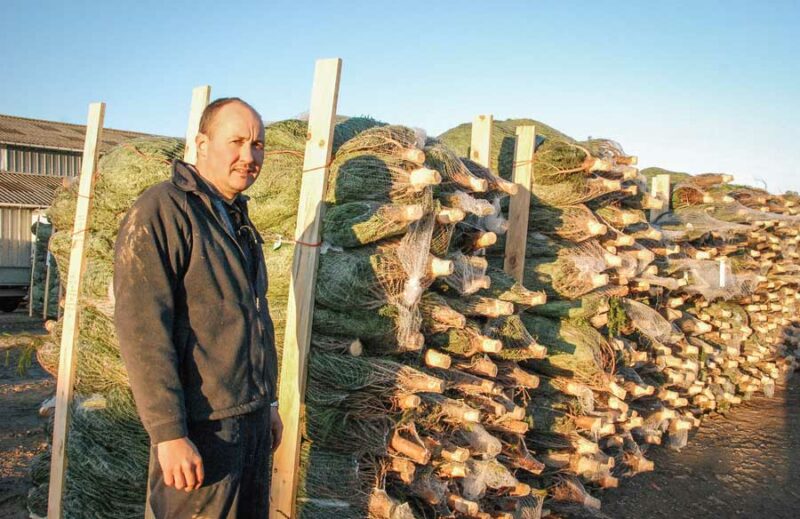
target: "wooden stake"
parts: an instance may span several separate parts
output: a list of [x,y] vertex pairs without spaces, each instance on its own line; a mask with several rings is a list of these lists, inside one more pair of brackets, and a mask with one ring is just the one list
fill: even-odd
[[57,277],[56,280],[57,302],[56,320],[61,320],[61,308],[62,290],[62,286],[61,282],[60,277]]
[[327,187],[327,179],[332,152],[332,145],[342,60],[335,58],[316,61],[309,116],[307,139],[295,237],[298,243],[295,249],[290,281],[291,289],[289,293],[279,395],[279,410],[284,426],[283,439],[273,458],[273,473],[270,500],[270,518],[296,518],[295,504],[298,480],[299,448],[301,424],[306,384],[306,364],[310,341],[319,248],[313,245],[319,241],[323,205],[322,200]]
[[208,84],[194,88],[192,92],[192,98],[186,136],[185,151],[183,161],[195,165],[197,152],[195,139],[199,129],[200,120],[203,112],[210,100],[211,88]]
[[37,254],[36,241],[38,241],[38,233],[40,222],[40,216],[38,213],[34,233],[36,238],[33,242],[33,251],[32,257],[30,281],[28,291],[28,313],[29,317],[33,317],[33,297],[34,275],[36,268],[36,260]]
[[523,280],[530,202],[530,188],[533,175],[533,165],[536,135],[534,126],[522,126],[516,128],[516,136],[513,175],[513,182],[519,186],[517,193],[511,197],[509,209],[509,225],[506,238],[504,268],[505,272],[522,284]]
[[472,127],[470,153],[470,159],[486,168],[490,168],[491,132],[492,134],[493,115],[479,115],[475,117]]
[[719,284],[720,288],[725,288],[727,281],[726,277],[727,257],[723,256],[719,258]]
[[654,222],[658,217],[665,213],[670,211],[670,201],[671,195],[670,174],[661,174],[656,176],[652,180],[652,184],[651,195],[663,202],[663,207],[659,209],[650,209],[650,222]]
[[48,519],[59,519],[63,516],[62,501],[65,485],[67,439],[73,395],[77,356],[75,350],[78,338],[79,312],[78,302],[82,277],[85,269],[86,243],[99,148],[98,144],[101,139],[105,108],[105,103],[92,103],[89,108],[87,125],[70,256],[60,353],[52,447],[48,508]]
[[48,302],[50,293],[51,269],[51,255],[49,249],[46,253],[46,271],[44,291],[43,300],[43,316],[42,314],[43,321],[46,321],[48,317],[48,312],[49,306]]

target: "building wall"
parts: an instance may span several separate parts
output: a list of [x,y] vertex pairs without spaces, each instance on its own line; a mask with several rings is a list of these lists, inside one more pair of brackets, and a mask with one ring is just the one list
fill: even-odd
[[31,248],[34,237],[31,231],[31,226],[34,219],[35,210],[30,208],[20,208],[0,206],[0,267],[22,267],[29,268],[31,263]]
[[0,170],[21,173],[61,176],[78,176],[80,171],[82,156],[81,152],[66,151],[10,145],[5,145],[0,150]]

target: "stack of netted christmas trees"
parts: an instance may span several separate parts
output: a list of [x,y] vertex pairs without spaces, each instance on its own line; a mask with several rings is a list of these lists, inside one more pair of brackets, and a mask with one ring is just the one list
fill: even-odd
[[[590,490],[617,485],[620,476],[653,469],[644,454],[649,445],[666,443],[679,448],[705,412],[723,410],[758,391],[768,393],[793,364],[786,355],[800,343],[800,331],[791,321],[798,299],[796,200],[723,185],[727,178],[708,175],[685,180],[673,190],[672,210],[651,226],[645,212],[664,205],[646,193],[646,181],[617,143],[598,139],[580,142],[533,120],[495,122],[489,169],[469,160],[469,125],[462,125],[433,140],[405,127],[386,125],[367,118],[349,118],[337,123],[320,244],[293,243],[307,125],[299,120],[280,121],[266,127],[267,156],[261,177],[249,191],[251,216],[266,240],[264,250],[270,276],[269,301],[281,349],[294,247],[320,246],[297,504],[300,517],[405,518],[426,517],[535,518],[545,506],[556,513],[600,505]],[[148,443],[135,411],[110,318],[114,303],[108,299],[113,243],[122,215],[144,189],[169,177],[169,162],[183,153],[179,140],[133,140],[109,153],[100,164],[81,304],[76,410],[70,436],[66,508],[68,517],[131,517],[143,514]],[[508,200],[520,188],[511,182],[515,127],[535,123],[538,131],[523,283],[519,283],[502,271]],[[66,270],[76,194],[73,188],[61,192],[49,214],[56,230],[49,245],[63,274]],[[56,324],[51,341],[38,352],[43,366],[56,373],[60,328]],[[37,470],[30,508],[41,516],[46,502],[46,470]]]
[[[522,320],[529,332],[548,348],[548,359],[523,364],[542,376],[542,386],[531,394],[533,426],[526,436],[529,449],[548,467],[532,486],[550,489],[548,507],[555,510],[600,506],[586,488],[616,486],[619,477],[654,468],[644,455],[648,446],[664,442],[680,449],[704,412],[723,410],[760,390],[771,395],[775,381],[790,372],[794,362],[786,358],[788,343],[794,350],[795,330],[789,319],[797,301],[791,263],[796,257],[797,225],[793,200],[726,186],[729,175],[708,175],[686,178],[673,189],[672,208],[653,226],[647,221],[646,209],[669,209],[646,192],[647,180],[618,144],[603,139],[578,142],[534,120],[511,120],[494,123],[491,164],[503,178],[512,178],[514,129],[520,124],[535,125],[539,134],[534,164],[524,286],[547,292],[548,303],[529,308]],[[470,125],[460,125],[439,138],[463,156],[469,156]],[[486,250],[491,262],[502,265],[502,247]],[[720,287],[720,255],[731,256],[722,262],[724,282]],[[765,250],[768,262],[752,262]],[[749,326],[755,319],[765,323],[753,329]]]

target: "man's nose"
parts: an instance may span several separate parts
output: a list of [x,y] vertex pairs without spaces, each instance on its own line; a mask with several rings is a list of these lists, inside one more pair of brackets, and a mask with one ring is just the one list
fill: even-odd
[[240,151],[240,161],[248,163],[254,162],[254,156],[252,151],[252,147],[249,143],[245,143]]

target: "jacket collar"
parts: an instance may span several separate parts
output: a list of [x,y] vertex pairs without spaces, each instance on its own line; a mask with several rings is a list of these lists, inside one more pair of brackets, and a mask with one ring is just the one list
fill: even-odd
[[[222,198],[205,180],[201,178],[195,167],[181,160],[175,159],[172,165],[172,183],[178,188],[186,192],[202,193],[203,195]],[[246,207],[246,203],[250,198],[240,192],[234,200],[235,203]]]

